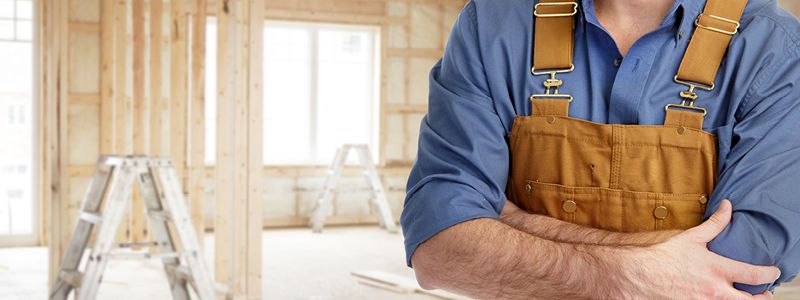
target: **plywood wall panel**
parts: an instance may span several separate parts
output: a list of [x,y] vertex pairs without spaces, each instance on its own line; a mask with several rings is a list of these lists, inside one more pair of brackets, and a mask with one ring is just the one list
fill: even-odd
[[416,159],[417,149],[418,146],[419,132],[421,121],[425,114],[413,113],[406,115],[405,123],[406,127],[406,139],[405,148],[406,146],[405,155],[405,160],[412,161]]
[[411,58],[409,61],[409,88],[408,103],[413,104],[427,104],[428,100],[429,86],[429,74],[431,69],[437,61],[436,59],[424,58]]
[[[69,165],[73,166],[78,165],[94,165],[99,157],[99,147],[98,143],[100,134],[99,129],[99,105],[79,105],[71,104],[69,107],[69,114],[68,114],[70,126],[68,132],[68,143],[73,151],[70,150]],[[76,202],[81,202],[80,198],[73,198]]]
[[69,20],[72,21],[100,23],[100,0],[69,0]]
[[441,22],[442,14],[438,5],[432,4],[412,4],[410,7],[410,39],[409,44],[411,48],[426,49],[437,49],[441,47]]
[[406,103],[406,59],[404,58],[391,57],[386,59],[384,66],[387,70],[386,71],[387,84],[386,85],[386,100],[389,105],[400,105]]
[[69,66],[69,73],[70,79],[69,81],[70,93],[99,94],[100,90],[100,37],[98,33],[94,32],[72,31],[69,38],[71,47]]

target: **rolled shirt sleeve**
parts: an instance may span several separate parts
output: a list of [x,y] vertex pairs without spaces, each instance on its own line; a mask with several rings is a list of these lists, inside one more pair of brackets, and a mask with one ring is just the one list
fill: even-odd
[[775,285],[752,286],[736,284],[737,288],[752,293],[760,293],[767,289],[773,289],[777,284],[792,280],[800,269],[800,88],[800,49],[796,41],[789,39],[780,39],[785,45],[776,49],[784,49],[784,53],[768,53],[763,56],[768,63],[761,68],[738,111],[735,124],[722,128],[719,133],[721,142],[720,179],[706,213],[707,218],[715,211],[721,200],[727,198],[732,201],[734,210],[730,225],[714,240],[709,244],[709,249],[716,253],[736,260],[759,265],[773,265],[781,268],[782,274]]
[[505,129],[493,105],[483,67],[477,34],[475,4],[471,1],[460,14],[451,33],[443,58],[433,68],[430,74],[428,113],[421,122],[418,153],[407,184],[407,194],[401,218],[401,224],[404,232],[407,264],[411,267],[411,258],[417,246],[444,229],[462,222],[478,218],[497,218],[505,200],[504,191],[508,175],[509,156]]

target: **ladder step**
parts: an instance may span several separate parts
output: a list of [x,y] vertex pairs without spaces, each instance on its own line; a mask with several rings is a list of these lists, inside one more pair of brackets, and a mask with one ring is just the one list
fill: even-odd
[[63,281],[72,286],[76,288],[80,287],[82,281],[83,275],[81,272],[74,270],[61,270],[63,271],[59,272],[59,276]]
[[88,212],[81,212],[79,219],[86,222],[96,225],[100,223],[102,220],[102,216],[96,213]]
[[155,253],[141,252],[114,252],[108,254],[108,257],[115,259],[135,260],[140,259],[153,259],[176,258],[180,258],[184,254],[179,252],[159,252]]
[[148,212],[148,215],[152,218],[162,221],[172,221],[172,217],[167,211],[163,210],[156,210]]

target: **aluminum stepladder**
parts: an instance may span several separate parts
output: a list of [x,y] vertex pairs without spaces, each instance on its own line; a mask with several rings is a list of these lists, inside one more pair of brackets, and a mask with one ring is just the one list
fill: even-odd
[[350,150],[355,150],[364,176],[370,187],[372,194],[371,203],[374,210],[378,212],[379,225],[391,233],[396,233],[397,229],[391,211],[389,204],[374,164],[372,160],[368,146],[363,144],[346,144],[338,149],[323,185],[323,188],[318,199],[310,221],[310,225],[313,231],[318,233],[322,231],[326,217],[331,211],[331,203],[333,195],[333,190],[336,186],[340,178]]
[[[55,300],[67,299],[73,290],[75,300],[95,299],[107,262],[116,255],[120,257],[160,258],[164,265],[173,298],[177,300],[190,300],[189,284],[193,287],[197,297],[202,300],[215,299],[214,284],[201,254],[198,240],[187,209],[176,170],[168,159],[159,159],[136,156],[105,156],[100,158],[84,199],[72,237],[65,252],[50,299]],[[151,231],[154,241],[147,245],[158,247],[155,253],[114,253],[116,232],[126,209],[130,207],[131,191],[134,180],[138,181],[142,197],[145,203]],[[85,250],[89,250],[83,273],[80,269]],[[93,230],[97,228],[94,245],[89,245]],[[174,226],[175,238],[168,227],[171,222]],[[180,250],[174,241],[178,238]]]

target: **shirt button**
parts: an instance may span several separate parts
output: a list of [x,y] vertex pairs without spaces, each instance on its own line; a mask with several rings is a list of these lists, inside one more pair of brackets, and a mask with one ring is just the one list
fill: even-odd
[[664,206],[659,206],[654,209],[653,213],[656,219],[664,220],[667,217],[668,213],[668,209]]
[[616,58],[613,63],[614,65],[614,66],[618,67],[620,66],[622,62],[622,58]]

